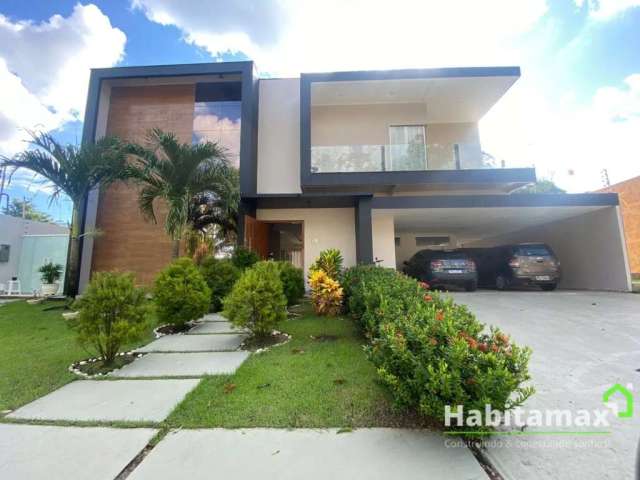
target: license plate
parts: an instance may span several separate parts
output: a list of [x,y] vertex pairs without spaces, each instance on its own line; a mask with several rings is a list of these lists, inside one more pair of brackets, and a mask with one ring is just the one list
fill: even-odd
[[463,272],[463,270],[453,269],[455,270],[448,270],[448,273],[455,274],[462,274]]
[[540,281],[550,281],[551,279],[551,277],[549,276],[537,276],[536,275],[535,280]]

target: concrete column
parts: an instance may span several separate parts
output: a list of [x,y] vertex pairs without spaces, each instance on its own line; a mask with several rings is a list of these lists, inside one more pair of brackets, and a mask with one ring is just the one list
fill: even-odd
[[358,264],[373,264],[373,243],[372,222],[371,211],[372,197],[363,197],[357,199],[355,211],[355,225],[356,247],[356,259]]

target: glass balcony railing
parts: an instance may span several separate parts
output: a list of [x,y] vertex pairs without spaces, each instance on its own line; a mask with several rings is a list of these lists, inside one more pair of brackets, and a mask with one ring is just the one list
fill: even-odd
[[454,143],[456,144],[410,144],[311,146],[311,163],[312,173],[382,172],[391,171],[459,170],[464,169],[499,168],[494,159],[483,154],[478,144]]

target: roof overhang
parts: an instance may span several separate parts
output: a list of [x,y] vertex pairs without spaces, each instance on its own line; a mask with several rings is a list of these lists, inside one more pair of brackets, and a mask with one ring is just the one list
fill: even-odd
[[372,215],[393,215],[396,233],[406,232],[449,234],[457,236],[459,241],[471,241],[485,237],[494,236],[589,213],[593,211],[618,205],[618,194],[515,194],[511,195],[475,195],[408,197],[374,197],[372,201]]
[[322,106],[335,106],[408,103],[415,104],[424,104],[428,122],[433,123],[464,122],[478,122],[515,82],[520,77],[520,69],[516,67],[474,67],[469,68],[418,69],[410,70],[342,72],[302,75],[302,82],[310,85],[310,99],[311,107]]

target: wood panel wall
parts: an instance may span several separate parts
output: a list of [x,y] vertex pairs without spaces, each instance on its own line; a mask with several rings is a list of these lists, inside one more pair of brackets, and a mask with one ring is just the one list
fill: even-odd
[[[144,219],[138,209],[136,188],[128,185],[119,184],[101,190],[97,218],[97,228],[103,233],[95,239],[91,271],[129,271],[134,273],[139,284],[150,285],[157,274],[171,259],[171,240],[164,230],[164,218],[166,211],[162,204],[157,205],[158,225]],[[155,127],[174,132],[182,142],[191,142],[195,93],[194,85],[161,85],[137,87],[112,87],[107,127],[107,135],[116,135],[126,140],[143,142],[148,131]]]

